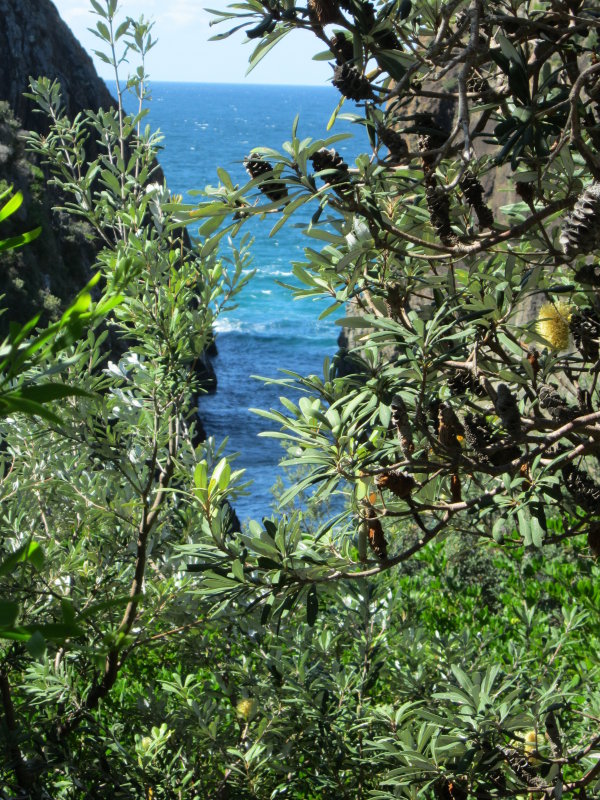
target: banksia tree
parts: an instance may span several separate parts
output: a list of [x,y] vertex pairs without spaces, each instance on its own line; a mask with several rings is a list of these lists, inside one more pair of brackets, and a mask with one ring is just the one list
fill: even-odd
[[[472,535],[475,542],[504,547],[510,558],[573,559],[574,569],[587,570],[593,558],[585,537],[600,519],[600,380],[599,347],[600,271],[596,263],[600,240],[599,66],[595,56],[599,27],[594,3],[545,1],[517,6],[462,1],[435,5],[427,2],[340,0],[333,34],[315,29],[308,3],[264,38],[255,58],[293,28],[314,30],[323,59],[335,66],[332,82],[342,96],[331,118],[343,112],[367,133],[368,143],[347,170],[330,151],[337,139],[308,141],[300,126],[277,159],[278,179],[286,183],[307,235],[304,257],[294,264],[298,297],[325,298],[330,313],[338,312],[352,351],[341,370],[339,359],[327,364],[323,376],[287,376],[302,398],[265,414],[289,448],[286,461],[306,471],[304,482],[320,509],[332,497],[339,505],[303,545],[285,554],[284,579],[247,555],[244,562],[273,601],[283,581],[291,605],[306,588],[307,576],[329,587],[337,581],[361,581],[397,568],[410,572],[413,557],[424,558],[442,537]],[[429,797],[460,784],[471,797],[507,797],[596,792],[594,767],[582,755],[574,769],[565,755],[594,747],[592,734],[580,746],[565,713],[558,724],[563,750],[543,767],[525,760],[497,719],[472,731],[456,722],[456,751],[452,757],[424,744],[420,756],[379,751],[390,782],[376,785],[381,797]],[[482,686],[464,665],[448,668],[440,683],[456,678],[467,695]],[[436,699],[428,698],[433,742],[455,728],[434,720]],[[356,559],[356,519],[365,522],[365,551]],[[378,511],[364,511],[365,497],[379,489]],[[352,192],[339,192],[338,178],[351,177]],[[283,499],[291,502],[302,489],[292,486]],[[283,506],[278,531],[286,531]],[[259,16],[249,2],[243,12]]]

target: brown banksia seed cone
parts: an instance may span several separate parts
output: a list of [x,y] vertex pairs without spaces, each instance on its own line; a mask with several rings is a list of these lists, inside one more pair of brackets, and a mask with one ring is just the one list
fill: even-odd
[[594,183],[587,187],[578,199],[571,213],[564,219],[560,236],[560,242],[567,257],[571,258],[579,254],[585,254],[597,250],[600,245],[600,183]]
[[500,750],[511,769],[520,780],[527,784],[535,783],[538,778],[537,770],[532,765],[527,757],[518,750],[512,747],[499,747]]
[[488,424],[486,418],[482,415],[474,415],[468,412],[464,419],[464,432],[465,440],[469,449],[474,451],[479,454],[482,455],[486,448],[493,444],[495,440],[493,433]]
[[438,436],[440,443],[444,447],[454,451],[460,449],[459,441],[457,437],[464,435],[464,430],[456,414],[452,408],[448,403],[444,402],[440,404],[438,414]]
[[600,320],[594,309],[589,308],[585,308],[576,313],[572,314],[569,323],[570,328],[575,345],[585,360],[594,362],[598,360],[599,356]]
[[342,21],[339,8],[339,4],[334,0],[308,0],[309,15],[312,20],[317,22],[320,26],[324,26],[336,22]]
[[399,132],[391,128],[383,126],[378,126],[377,132],[382,143],[388,148],[390,157],[394,161],[401,161],[405,159],[408,153],[408,147],[406,142]]
[[478,179],[468,170],[467,170],[460,181],[459,185],[468,203],[474,210],[481,228],[492,228],[494,221],[493,214],[490,208],[484,203],[483,198],[484,191],[482,186]]
[[584,472],[575,468],[571,463],[562,468],[562,475],[565,481],[565,487],[580,507],[589,513],[597,513],[600,508],[600,486]]
[[535,187],[533,183],[528,182],[518,181],[515,185],[515,191],[518,197],[530,206],[533,204],[535,197]]
[[467,800],[468,795],[466,789],[455,781],[444,778],[436,783],[434,786],[434,791],[436,800]]
[[545,409],[556,422],[563,424],[568,422],[575,418],[578,413],[575,409],[570,408],[553,386],[546,384],[541,384],[538,389],[539,404],[541,408]]
[[344,33],[339,32],[330,38],[330,47],[336,58],[337,63],[340,64],[352,61],[354,57],[354,49],[352,40],[346,37]]
[[414,448],[412,432],[407,410],[403,398],[399,395],[394,395],[391,402],[391,424],[395,427],[403,453],[407,458],[414,452]]
[[418,134],[418,148],[422,155],[423,166],[426,177],[431,172],[436,159],[436,155],[424,155],[429,151],[438,149],[443,146],[447,138],[447,134],[435,120],[431,114],[420,113],[415,116],[414,126],[406,132],[413,132]]
[[340,155],[333,149],[321,148],[310,157],[315,172],[320,172],[326,170],[333,171],[322,178],[332,184],[347,183],[349,180],[348,174],[349,168]]
[[450,218],[450,206],[447,194],[440,187],[429,185],[426,190],[426,200],[430,215],[431,222],[437,233],[442,243],[450,245],[454,243],[455,238],[452,230]]
[[490,85],[487,79],[474,72],[472,72],[469,77],[467,83],[467,91],[477,95],[476,100],[481,101],[486,101],[493,93]]
[[370,505],[366,511],[366,516],[368,527],[368,541],[371,548],[377,557],[382,561],[387,560],[387,544],[382,526],[374,508]]
[[495,405],[495,409],[504,426],[509,433],[514,436],[519,436],[521,429],[521,418],[516,399],[506,384],[502,383],[497,386],[497,395]]
[[332,82],[335,87],[340,91],[340,93],[349,99],[356,101],[372,99],[374,96],[370,83],[361,73],[357,68],[347,63],[335,66]]
[[275,180],[270,180],[266,177],[273,174],[273,166],[259,155],[250,155],[245,159],[244,164],[247,171],[253,180],[264,176],[267,180],[259,186],[261,192],[262,192],[270,199],[275,202],[281,201],[287,197],[287,188],[283,182]]
[[600,287],[600,274],[597,270],[597,264],[586,264],[574,273],[574,279],[580,283],[596,287]]
[[416,484],[412,476],[400,470],[388,470],[375,478],[375,483],[379,489],[387,489],[396,496],[401,499],[405,499],[410,495]]
[[448,377],[447,384],[452,396],[463,396],[468,390],[477,396],[481,397],[485,396],[485,390],[475,378],[472,371],[468,370],[458,370]]
[[484,416],[468,413],[464,419],[464,435],[468,448],[478,454],[481,463],[497,467],[510,462],[521,455],[519,447],[513,444],[504,444],[501,437],[492,430]]
[[536,376],[540,369],[539,358],[540,354],[538,350],[532,347],[527,350],[527,360],[532,367],[533,375]]
[[590,525],[587,536],[587,543],[591,552],[596,558],[600,558],[600,521],[595,520]]
[[450,485],[452,502],[456,503],[461,502],[462,498],[461,489],[461,482],[460,477],[458,473],[453,473],[451,476],[451,480]]

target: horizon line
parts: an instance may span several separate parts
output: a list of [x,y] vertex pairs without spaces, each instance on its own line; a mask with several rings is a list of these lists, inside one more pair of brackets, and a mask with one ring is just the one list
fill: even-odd
[[[147,81],[148,85],[169,83],[170,84],[202,85],[217,86],[269,87],[272,87],[324,89],[336,89],[333,85],[329,83],[302,84],[296,83],[285,83],[234,81],[203,81],[163,79],[154,79],[152,78]],[[116,83],[115,78],[106,78],[99,76],[105,83]]]

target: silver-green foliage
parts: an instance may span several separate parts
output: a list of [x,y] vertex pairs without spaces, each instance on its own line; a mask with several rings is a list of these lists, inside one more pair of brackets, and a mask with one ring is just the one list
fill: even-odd
[[[48,136],[31,135],[30,143],[63,195],[69,212],[85,218],[103,245],[96,265],[99,275],[55,326],[35,334],[35,320],[14,334],[2,349],[2,474],[0,483],[2,580],[1,706],[4,719],[0,781],[3,793],[69,797],[92,790],[81,787],[76,760],[67,756],[96,709],[113,690],[130,653],[148,643],[149,636],[194,623],[199,614],[173,556],[173,548],[198,537],[203,526],[192,477],[199,461],[214,468],[221,456],[215,442],[195,439],[197,395],[203,390],[201,377],[215,317],[229,305],[246,280],[247,241],[220,256],[217,250],[228,229],[215,226],[192,242],[173,213],[174,202],[157,170],[158,136],[142,126],[147,92],[144,59],[152,44],[149,24],[129,19],[115,28],[116,3],[94,4],[98,19],[96,29],[118,80],[118,108],[66,118],[58,84],[42,77],[31,81],[31,95],[50,122]],[[135,115],[125,113],[118,66],[134,52],[141,64],[126,86],[138,96],[139,108]],[[228,486],[239,481],[239,473],[228,471]]]

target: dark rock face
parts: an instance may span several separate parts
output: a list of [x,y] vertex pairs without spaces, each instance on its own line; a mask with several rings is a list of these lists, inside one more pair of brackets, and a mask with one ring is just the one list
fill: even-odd
[[116,104],[106,86],[96,73],[92,60],[60,17],[53,3],[48,0],[0,0],[0,99],[6,100],[24,128],[31,130],[40,130],[45,123],[43,115],[33,113],[32,102],[22,96],[27,91],[30,76],[36,78],[42,76],[58,79],[61,84],[67,113],[71,118],[80,110],[106,108]]
[[25,247],[0,253],[0,281],[1,307],[8,309],[0,318],[0,337],[6,335],[10,321],[24,322],[41,313],[41,323],[57,320],[67,304],[90,278],[97,251],[87,224],[62,212],[53,211],[53,206],[63,204],[64,200],[47,181],[47,175],[26,151],[24,144],[26,132],[22,130],[7,102],[0,100],[0,193],[12,187],[12,194],[20,191],[23,196],[23,203],[18,211],[0,224],[0,238],[5,238],[41,227],[41,235]]
[[4,222],[0,230],[0,238],[42,226],[42,235],[27,247],[2,254],[0,292],[5,296],[1,305],[10,311],[0,317],[0,335],[5,334],[10,319],[23,322],[41,312],[41,323],[58,318],[65,306],[90,278],[97,250],[86,224],[61,212],[52,212],[52,206],[64,204],[64,200],[48,182],[46,171],[25,149],[26,130],[47,131],[46,116],[34,112],[34,103],[22,95],[29,89],[29,78],[44,76],[60,81],[66,112],[72,117],[82,110],[105,108],[116,105],[105,84],[97,75],[92,61],[64,22],[51,0],[0,0],[0,177],[0,191],[12,186],[13,192],[21,191],[25,200],[18,213]]

